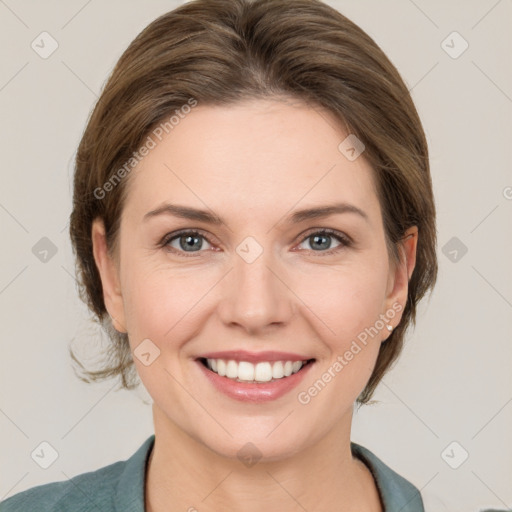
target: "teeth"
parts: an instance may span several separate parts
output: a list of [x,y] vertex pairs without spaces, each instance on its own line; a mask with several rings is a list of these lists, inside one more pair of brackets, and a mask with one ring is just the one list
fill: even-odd
[[238,376],[238,365],[235,361],[231,360],[230,359],[227,363],[226,368],[226,377],[233,379],[236,379]]
[[219,376],[225,376],[226,374],[226,364],[224,360],[216,360],[208,359],[209,368],[213,370],[213,366],[212,361],[216,362],[217,369],[216,373],[217,372]]
[[272,380],[272,365],[268,362],[261,362],[256,364],[255,371],[255,375],[254,380],[260,382],[268,382]]
[[284,374],[283,363],[280,361],[273,363],[272,370],[272,377],[275,379],[279,379],[284,377]]
[[307,361],[287,361],[265,362],[260,362],[255,365],[249,362],[243,361],[238,362],[233,360],[213,359],[206,359],[208,368],[220,376],[224,376],[231,379],[243,382],[266,382],[287,377],[299,371]]
[[292,368],[292,373],[296,373],[302,366],[302,362],[298,361],[294,362],[293,361]]
[[[240,380],[249,381],[254,380],[255,370],[255,366],[247,362],[242,361],[238,365],[238,371],[237,376]],[[212,364],[212,371],[214,367],[214,364]],[[210,360],[214,363],[215,363],[215,360]]]

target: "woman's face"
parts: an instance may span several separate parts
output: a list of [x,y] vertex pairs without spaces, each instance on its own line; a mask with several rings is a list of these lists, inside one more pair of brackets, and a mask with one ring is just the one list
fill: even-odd
[[[131,173],[119,233],[119,265],[105,257],[101,223],[94,223],[95,256],[102,278],[106,305],[119,330],[127,330],[139,377],[154,401],[155,427],[181,433],[216,452],[233,458],[250,441],[265,458],[282,458],[314,446],[327,436],[349,431],[353,404],[370,378],[382,341],[390,335],[385,324],[398,325],[407,295],[407,283],[414,264],[416,235],[404,244],[410,265],[394,269],[388,257],[380,208],[370,168],[363,155],[350,150],[350,139],[339,147],[347,136],[329,113],[290,102],[254,100],[228,106],[197,106],[158,142]],[[211,359],[218,374],[204,366],[205,359]],[[309,362],[287,377],[282,375],[298,369],[300,361]],[[333,207],[338,210],[322,214],[321,210]]]

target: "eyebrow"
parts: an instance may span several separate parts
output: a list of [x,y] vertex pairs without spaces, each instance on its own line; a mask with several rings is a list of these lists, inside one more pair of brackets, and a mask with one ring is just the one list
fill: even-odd
[[[285,222],[292,224],[296,224],[307,220],[326,217],[331,215],[338,214],[350,213],[358,215],[369,223],[369,217],[365,212],[356,206],[348,203],[337,203],[335,204],[315,207],[299,210],[285,218]],[[143,220],[145,221],[151,218],[164,214],[170,215],[181,218],[208,223],[214,225],[226,224],[223,219],[210,211],[193,208],[174,204],[166,203],[161,206],[145,214]]]

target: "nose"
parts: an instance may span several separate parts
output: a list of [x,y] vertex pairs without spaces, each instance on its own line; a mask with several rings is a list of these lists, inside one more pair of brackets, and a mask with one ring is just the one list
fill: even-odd
[[286,273],[269,252],[265,250],[256,260],[249,262],[237,254],[233,254],[234,267],[223,282],[222,295],[218,308],[218,314],[226,326],[237,326],[250,334],[263,334],[273,327],[287,324],[295,312],[293,298],[293,293],[287,285]]

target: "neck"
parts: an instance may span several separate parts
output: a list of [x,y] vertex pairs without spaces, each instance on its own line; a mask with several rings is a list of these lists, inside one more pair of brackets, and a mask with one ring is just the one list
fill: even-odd
[[160,512],[172,510],[180,510],[192,512],[212,512],[223,510],[234,512],[260,512],[295,511],[354,512],[362,509],[372,512],[381,512],[380,499],[371,474],[366,466],[350,453],[350,435],[351,411],[347,423],[331,431],[318,442],[299,452],[284,459],[268,461],[264,459],[245,465],[236,458],[228,458],[217,454],[173,424],[153,405],[155,428],[155,441],[148,464],[145,498],[147,512]]

